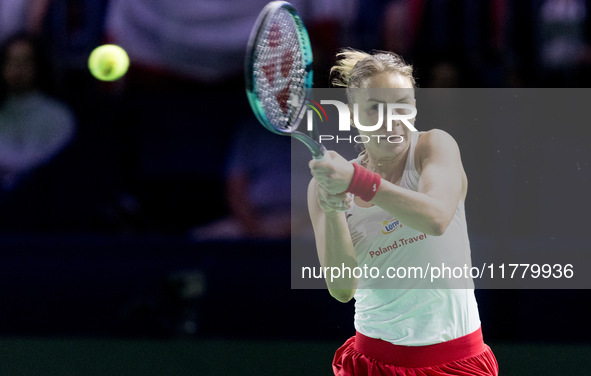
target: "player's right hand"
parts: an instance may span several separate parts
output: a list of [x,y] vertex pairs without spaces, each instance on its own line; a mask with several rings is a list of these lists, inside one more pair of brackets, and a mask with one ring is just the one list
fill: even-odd
[[354,168],[352,163],[348,161],[335,151],[329,150],[321,160],[312,159],[309,163],[311,173],[321,187],[322,186],[329,194],[339,194],[345,192],[349,186],[354,174]]

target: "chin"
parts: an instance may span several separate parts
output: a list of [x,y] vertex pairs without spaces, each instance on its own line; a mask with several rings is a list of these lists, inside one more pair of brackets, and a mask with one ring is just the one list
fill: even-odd
[[409,146],[409,143],[405,140],[404,142],[395,144],[391,144],[390,149],[391,150],[396,151],[394,152],[398,153],[405,151]]

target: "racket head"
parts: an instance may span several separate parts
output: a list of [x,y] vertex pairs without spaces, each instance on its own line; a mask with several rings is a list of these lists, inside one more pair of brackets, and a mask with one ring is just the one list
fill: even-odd
[[305,112],[304,102],[313,83],[312,60],[312,52],[308,33],[301,19],[296,10],[290,3],[283,1],[274,1],[267,4],[260,13],[250,35],[246,55],[245,67],[246,91],[249,102],[255,115],[264,127],[275,134],[288,135],[295,132]]

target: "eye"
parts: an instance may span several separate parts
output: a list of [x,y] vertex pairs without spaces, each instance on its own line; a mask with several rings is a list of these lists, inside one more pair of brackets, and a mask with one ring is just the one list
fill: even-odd
[[412,106],[408,103],[403,101],[404,102],[397,102],[397,104],[405,105],[403,106],[398,107],[394,110],[397,111],[395,112],[401,115],[407,115],[411,114],[412,111],[408,108],[408,106]]
[[374,103],[372,104],[370,104],[366,109],[366,113],[369,114],[374,114],[378,109],[378,104]]

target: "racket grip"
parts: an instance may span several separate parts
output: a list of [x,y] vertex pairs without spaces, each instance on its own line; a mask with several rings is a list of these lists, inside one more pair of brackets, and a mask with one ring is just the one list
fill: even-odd
[[313,151],[313,158],[318,161],[322,161],[326,159],[328,157],[327,153],[327,149],[322,145],[319,145],[317,151]]
[[[318,161],[323,161],[330,157],[328,157],[327,151],[325,147],[321,145],[320,153],[318,155],[314,155],[314,159]],[[343,200],[340,204],[340,206],[336,208],[337,211],[344,212],[349,209],[349,205],[346,200]],[[347,198],[349,198],[351,202],[352,201],[354,197],[351,193],[347,192],[346,194]]]

